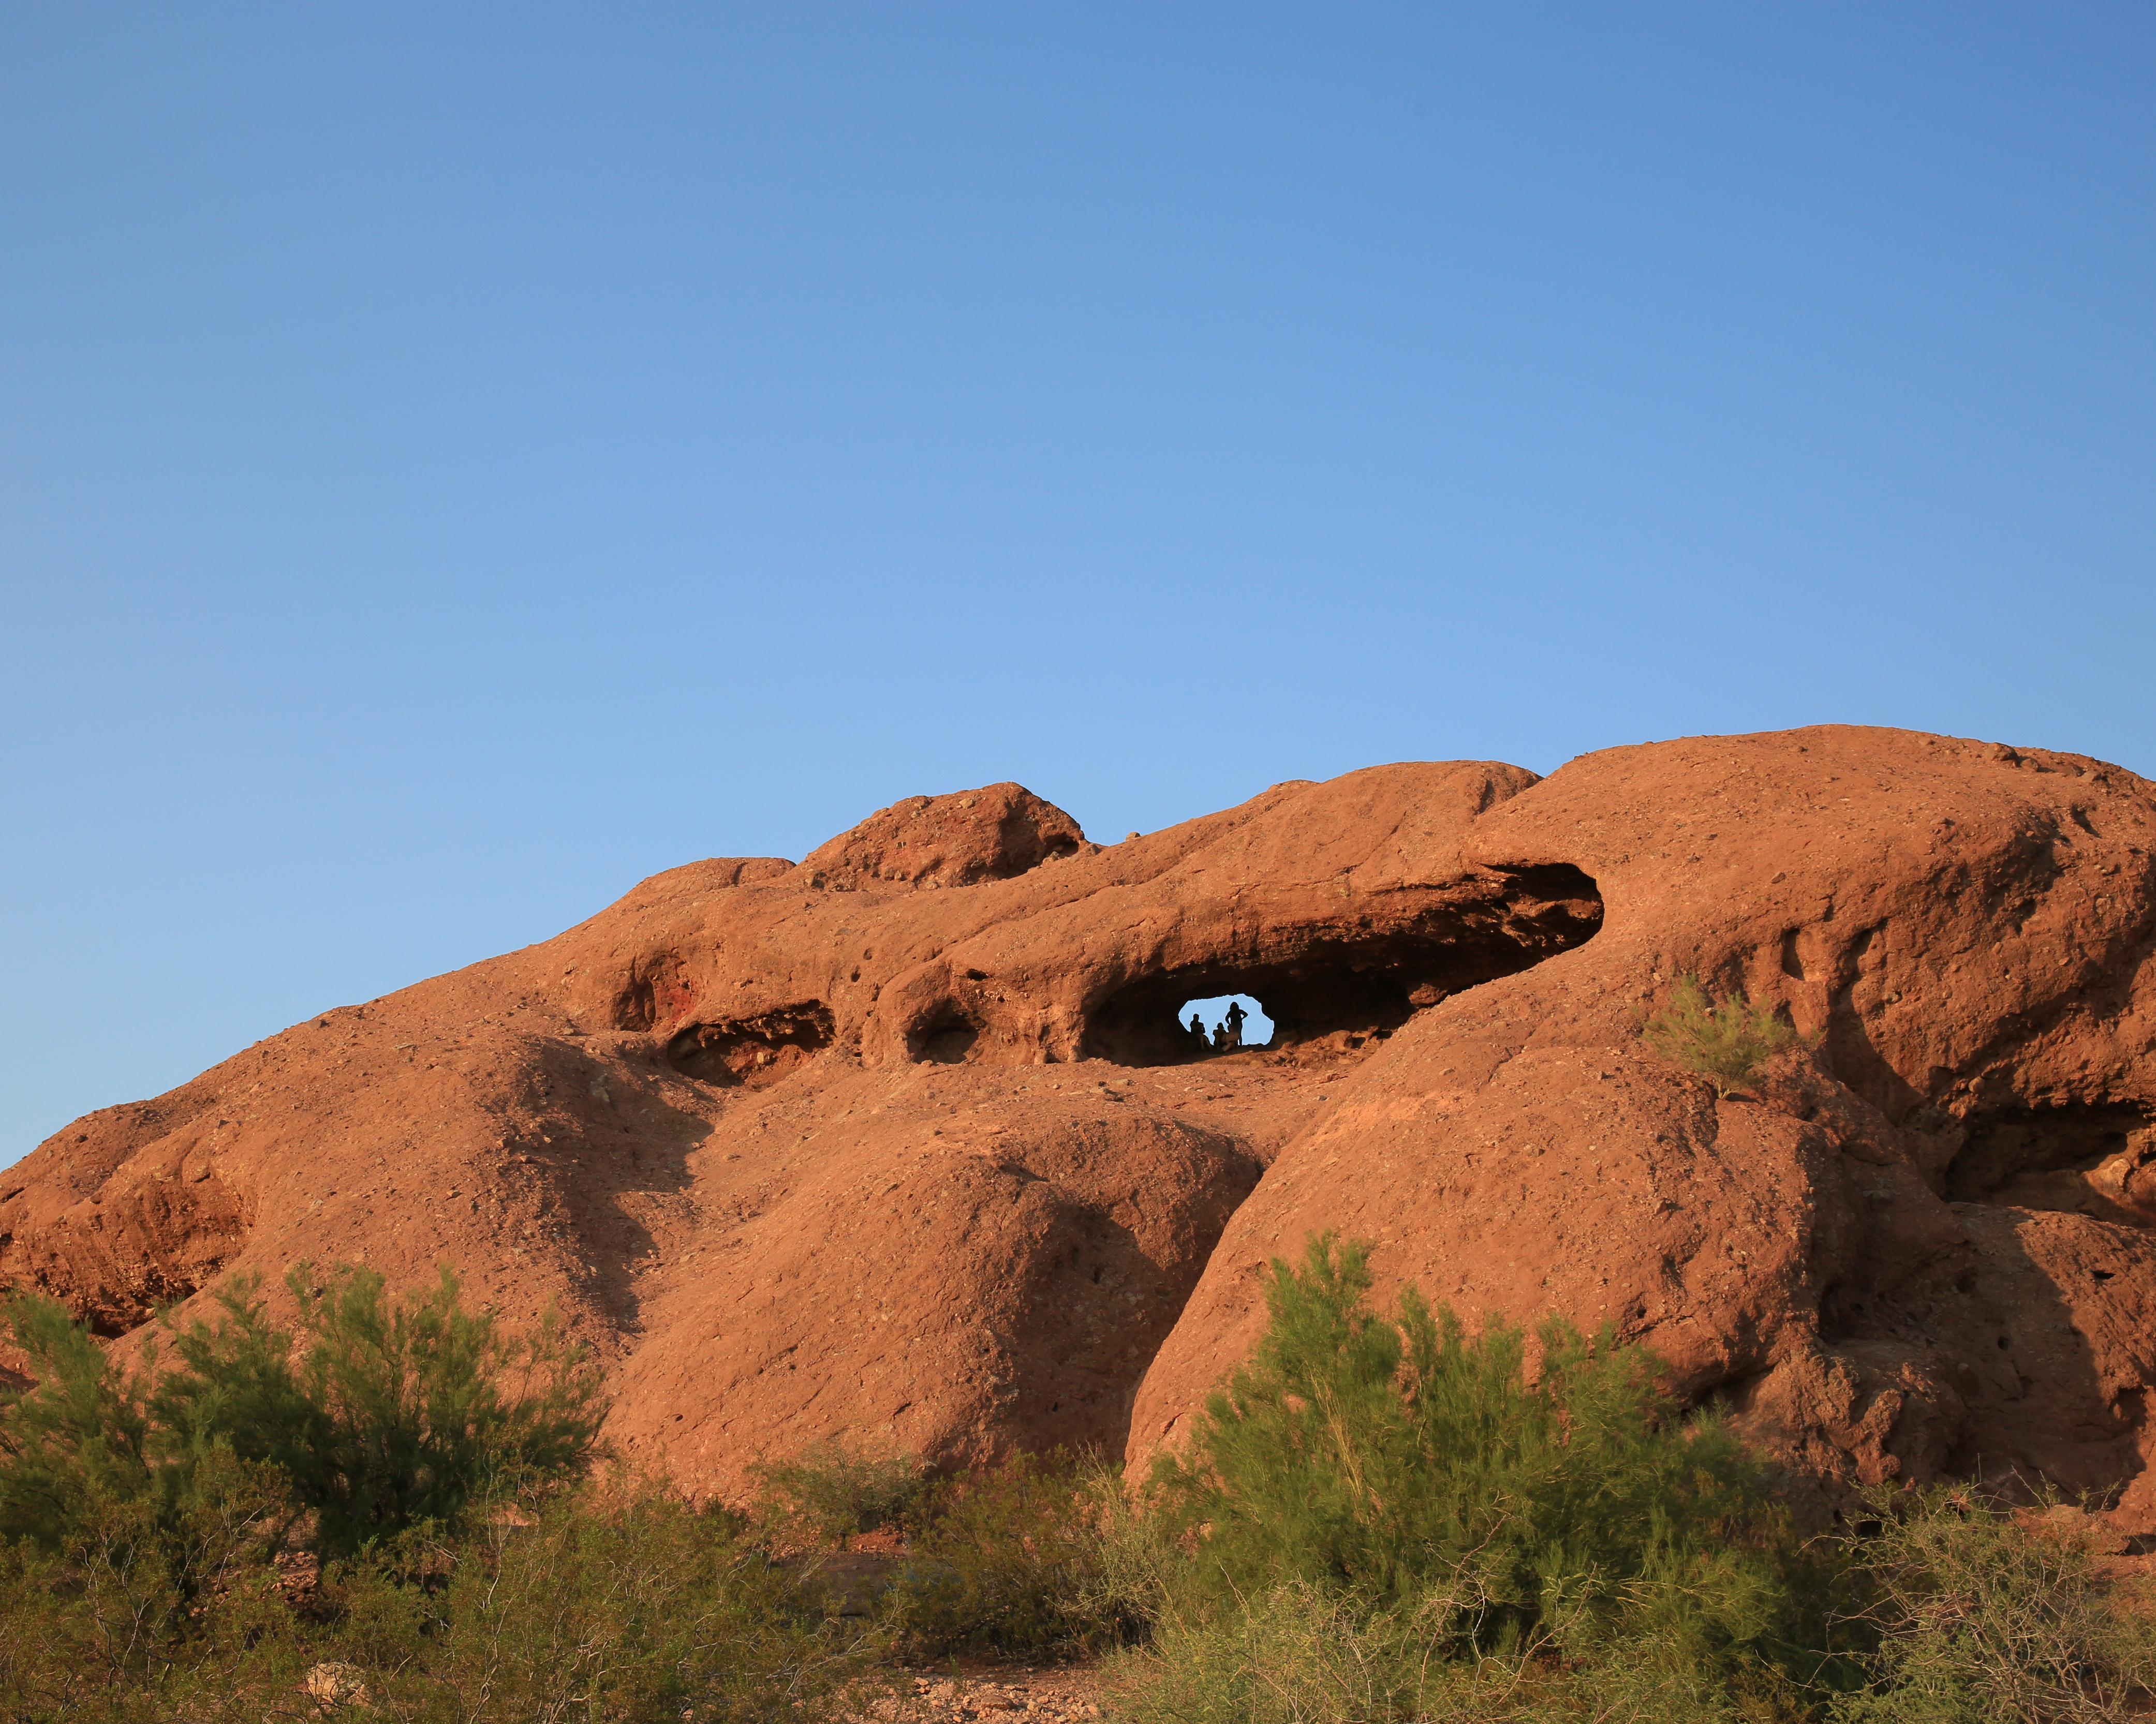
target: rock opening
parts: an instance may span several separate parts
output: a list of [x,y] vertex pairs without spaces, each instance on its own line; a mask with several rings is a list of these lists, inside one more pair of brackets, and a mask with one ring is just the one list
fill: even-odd
[[1252,948],[1168,967],[1127,983],[1087,1013],[1082,1043],[1084,1054],[1134,1065],[1174,1064],[1199,1057],[1180,1007],[1187,1002],[1235,996],[1263,1001],[1273,1026],[1270,1045],[1281,1051],[1325,1044],[1343,1053],[1363,1050],[1455,992],[1532,966],[1590,939],[1601,926],[1603,902],[1593,880],[1576,867],[1558,865],[1485,870],[1443,890],[1383,895],[1331,924],[1297,926],[1252,940]]
[[674,1068],[685,1076],[721,1085],[758,1085],[777,1081],[805,1062],[834,1039],[832,1013],[819,1001],[810,1001],[747,1018],[692,1024],[677,1033],[667,1044],[667,1060]]
[[1274,1020],[1261,1002],[1251,996],[1237,994],[1186,1000],[1176,1009],[1175,1017],[1188,1043],[1191,1058],[1208,1057],[1214,1054],[1266,1048],[1270,1044],[1275,1029]]
[[1953,1201],[1984,1203],[2014,1208],[2078,1213],[2143,1226],[2156,1224],[2156,1119],[2139,1105],[2096,1103],[2003,1110],[1975,1116],[1967,1122],[1967,1140],[1948,1169],[1947,1195]]
[[980,1026],[964,1015],[951,1014],[939,1018],[909,1038],[909,1057],[916,1063],[959,1064],[966,1061],[973,1054],[980,1037]]

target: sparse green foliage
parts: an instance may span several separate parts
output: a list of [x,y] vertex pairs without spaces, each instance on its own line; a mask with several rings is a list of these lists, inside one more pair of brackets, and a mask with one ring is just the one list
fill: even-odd
[[287,1514],[275,1480],[221,1449],[209,1454],[175,1491],[176,1475],[138,1475],[123,1490],[99,1483],[73,1498],[65,1518],[32,1536],[0,1542],[0,1717],[29,1720],[127,1720],[174,1717],[177,1695],[223,1695],[248,1671],[271,1668],[290,1640],[278,1631],[285,1613],[264,1556],[267,1535]]
[[1441,1588],[1413,1608],[1378,1611],[1327,1589],[1294,1581],[1253,1596],[1235,1610],[1206,1619],[1173,1618],[1163,1623],[1150,1647],[1125,1658],[1110,1675],[1116,1713],[1136,1724],[1789,1724],[1804,1716],[1799,1697],[1784,1694],[1732,1696],[1722,1683],[1661,1659],[1645,1644],[1609,1645],[1593,1661],[1569,1662],[1543,1642],[1503,1655],[1447,1655],[1448,1626],[1471,1601]]
[[1163,1623],[1147,1651],[1121,1664],[1112,1680],[1117,1711],[1140,1724],[1364,1724],[1368,1721],[1432,1717],[1433,1687],[1441,1686],[1446,1665],[1422,1658],[1389,1614],[1370,1612],[1306,1582],[1289,1582],[1253,1595],[1238,1610],[1204,1618],[1172,1617]]
[[914,1525],[932,1485],[917,1459],[911,1455],[867,1459],[836,1443],[814,1447],[791,1461],[760,1463],[750,1470],[762,1487],[757,1518],[780,1534],[841,1548],[850,1537],[886,1529],[903,1529]]
[[[1252,1361],[1210,1399],[1188,1462],[1163,1460],[1156,1486],[1196,1542],[1196,1577],[1223,1597],[1251,1598],[1291,1580],[1416,1619],[1427,1644],[1447,1655],[1486,1655],[1560,1635],[1570,1654],[1616,1639],[1646,1640],[1686,1667],[1717,1670],[1782,1657],[1800,1638],[1793,1544],[1744,1450],[1712,1419],[1686,1419],[1658,1387],[1653,1356],[1550,1321],[1539,1330],[1532,1381],[1522,1331],[1496,1323],[1471,1339],[1450,1312],[1404,1293],[1394,1322],[1368,1310],[1366,1254],[1323,1235],[1311,1240],[1301,1270],[1276,1261],[1267,1293],[1271,1323]],[[1453,1601],[1444,1622],[1430,1614],[1439,1597]]]
[[1366,1252],[1318,1235],[1299,1269],[1276,1261],[1267,1290],[1270,1323],[1252,1359],[1210,1399],[1186,1458],[1158,1464],[1153,1491],[1190,1556],[1164,1589],[1153,1647],[1126,1665],[1120,1702],[1142,1724],[1419,1719],[1763,1720],[1799,1716],[1802,1687],[1818,1666],[1805,1594],[1816,1583],[1753,1461],[1714,1419],[1686,1417],[1659,1387],[1653,1356],[1549,1321],[1533,1337],[1498,1323],[1471,1337],[1451,1313],[1407,1290],[1391,1320],[1369,1309]]
[[78,1543],[53,1557],[25,1542],[0,1548],[0,1718],[45,1721],[155,1721],[319,1716],[302,1684],[329,1670],[347,1701],[363,1695],[364,1716],[424,1724],[518,1724],[572,1718],[590,1724],[726,1724],[814,1719],[864,1665],[864,1637],[823,1621],[810,1600],[721,1513],[699,1513],[655,1491],[584,1490],[485,1520],[452,1542],[407,1532],[330,1570],[310,1608],[295,1609],[240,1542],[228,1571],[190,1609],[154,1565],[113,1557],[126,1527],[85,1526]]
[[[822,1620],[811,1598],[740,1534],[740,1521],[720,1511],[697,1511],[653,1489],[558,1496],[531,1514],[495,1517],[458,1544],[422,1553],[388,1547],[339,1574],[329,1591],[336,1634],[323,1652],[352,1666],[378,1710],[398,1719],[453,1721],[668,1721],[799,1720],[860,1672],[866,1646],[860,1634]],[[409,1583],[419,1567],[431,1568],[430,1584]]]
[[1753,1007],[1742,993],[1717,1003],[1693,976],[1679,977],[1666,1005],[1647,1019],[1640,1034],[1651,1049],[1686,1070],[1708,1079],[1718,1095],[1727,1096],[1749,1082],[1765,1060],[1801,1040],[1797,1032],[1765,1006]]
[[982,1477],[942,1481],[927,1504],[907,1556],[886,1595],[886,1618],[901,1645],[916,1655],[938,1655],[961,1651],[1051,1657],[1098,1650],[1137,1636],[1144,1625],[1145,1609],[1110,1557],[1110,1542],[1129,1528],[1120,1478],[1105,1465],[1059,1453],[1018,1457]]
[[0,1539],[32,1539],[49,1550],[56,1548],[96,1503],[141,1501],[149,1496],[151,1480],[146,1450],[151,1426],[138,1388],[116,1377],[95,1340],[63,1306],[49,1300],[18,1294],[0,1308],[10,1337],[28,1357],[35,1384],[0,1413]]
[[501,1337],[490,1314],[466,1312],[449,1270],[434,1286],[393,1302],[373,1272],[340,1265],[318,1285],[304,1264],[290,1278],[299,1312],[299,1342],[270,1324],[254,1280],[238,1276],[216,1296],[217,1316],[167,1334],[177,1365],[128,1378],[116,1371],[93,1339],[52,1301],[18,1296],[6,1307],[10,1331],[31,1359],[38,1383],[0,1419],[0,1534],[33,1537],[56,1549],[104,1505],[146,1502],[167,1524],[204,1488],[199,1475],[223,1456],[273,1480],[290,1503],[271,1542],[302,1514],[311,1516],[316,1547],[336,1555],[420,1522],[452,1526],[471,1506],[512,1480],[567,1475],[588,1459],[603,1411],[597,1375],[550,1320],[519,1341]]
[[[414,1721],[803,1720],[859,1671],[862,1635],[824,1622],[815,1602],[722,1511],[697,1512],[652,1489],[562,1488],[589,1455],[600,1409],[595,1375],[551,1323],[517,1342],[462,1307],[454,1277],[395,1301],[370,1273],[340,1268],[316,1281],[303,1267],[294,1275],[296,1334],[274,1326],[251,1280],[227,1287],[212,1318],[165,1334],[172,1362],[126,1376],[58,1306],[18,1298],[7,1316],[38,1378],[0,1420],[0,1719],[112,1721],[311,1716],[301,1684],[311,1670],[376,1716]],[[295,1603],[275,1557],[296,1521],[323,1557],[320,1586]]]
[[[454,1523],[470,1505],[518,1476],[564,1476],[580,1468],[590,1454],[603,1412],[598,1374],[549,1313],[535,1330],[514,1340],[502,1336],[491,1314],[464,1310],[455,1275],[444,1267],[435,1286],[393,1303],[384,1301],[382,1277],[367,1270],[340,1266],[315,1286],[308,1265],[299,1265],[287,1280],[297,1301],[304,1353],[293,1375],[304,1419],[270,1458],[288,1472],[301,1500],[318,1515],[323,1547],[346,1551],[381,1533],[427,1521]],[[234,1326],[230,1347],[198,1326],[182,1355],[207,1392],[228,1403],[237,1394],[271,1408],[280,1390],[257,1374],[258,1348]]]
[[[693,1509],[650,1485],[562,1482],[589,1451],[598,1403],[588,1368],[551,1328],[514,1346],[460,1309],[454,1279],[397,1303],[357,1270],[295,1281],[296,1331],[279,1331],[250,1282],[229,1287],[210,1321],[166,1334],[173,1362],[127,1377],[55,1306],[18,1299],[6,1314],[38,1381],[0,1411],[0,1719],[118,1724],[341,1714],[429,1724],[815,1724],[860,1717],[879,1657],[1074,1656],[1119,1647],[1108,1697],[1133,1724],[2107,1724],[2156,1704],[2156,1622],[2107,1570],[2087,1516],[2061,1506],[2015,1516],[1954,1490],[1879,1496],[1871,1522],[1821,1554],[1796,1547],[1753,1463],[1714,1419],[1686,1416],[1660,1388],[1652,1356],[1548,1321],[1532,1335],[1496,1323],[1475,1335],[1409,1290],[1390,1317],[1371,1310],[1365,1251],[1318,1235],[1299,1267],[1273,1265],[1266,1336],[1209,1403],[1188,1452],[1137,1493],[1106,1463],[1055,1454],[932,1482],[910,1461],[862,1461],[834,1447],[768,1469],[761,1516]],[[903,1552],[848,1556],[850,1588],[831,1585],[802,1538],[841,1546],[876,1529],[906,1535]],[[323,1554],[317,1582],[283,1547],[296,1526]],[[859,1584],[887,1562],[873,1615],[859,1615]]]
[[1873,1501],[1878,1528],[1847,1543],[1870,1592],[1864,1619],[1876,1638],[1867,1661],[1871,1684],[1862,1692],[1839,1697],[1831,1715],[1836,1724],[2102,1724],[2144,1711],[2156,1687],[2156,1625],[2143,1610],[2122,1607],[2117,1580],[2106,1577],[2087,1518],[2070,1508],[2018,1517],[1976,1501],[1964,1490],[1940,1488]]

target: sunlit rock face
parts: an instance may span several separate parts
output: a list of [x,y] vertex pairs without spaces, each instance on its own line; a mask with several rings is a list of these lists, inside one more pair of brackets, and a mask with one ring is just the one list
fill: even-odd
[[[0,1178],[0,1279],[57,1294],[126,1349],[161,1304],[193,1298],[234,1270],[347,1258],[407,1283],[446,1261],[514,1321],[555,1305],[608,1363],[620,1448],[699,1491],[737,1492],[751,1461],[834,1439],[955,1465],[1060,1442],[1147,1455],[1178,1434],[1262,1326],[1262,1268],[1325,1227],[1371,1241],[1383,1299],[1409,1280],[1474,1319],[1558,1313],[1652,1345],[1686,1396],[1720,1400],[1772,1452],[1824,1481],[2019,1470],[2138,1500],[2156,1304],[2156,796],[2144,780],[2091,760],[1894,731],[1832,727],[1608,751],[1548,777],[1491,763],[1409,763],[1276,788],[1239,808],[1109,847],[1015,784],[895,803],[796,864],[773,858],[697,862],[658,876],[557,939],[293,1027],[164,1096],[85,1116]],[[1728,1098],[1643,1048],[1637,1028],[1681,974],[1779,1008],[1810,1042]],[[1212,1054],[1176,1020],[1182,1002],[1236,993],[1259,999],[1276,1028],[1268,1046]]]

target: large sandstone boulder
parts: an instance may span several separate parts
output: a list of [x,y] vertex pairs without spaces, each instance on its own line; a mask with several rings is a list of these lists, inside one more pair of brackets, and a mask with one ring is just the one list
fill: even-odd
[[[1838,728],[1622,749],[1583,758],[1477,821],[1462,857],[1485,868],[1575,866],[1597,882],[1605,916],[1594,942],[1427,1009],[1337,1085],[1327,1116],[1289,1143],[1229,1228],[1137,1399],[1130,1448],[1140,1458],[1173,1435],[1261,1326],[1260,1267],[1320,1226],[1373,1239],[1383,1292],[1412,1280],[1471,1317],[1558,1312],[1653,1345],[1689,1396],[1724,1401],[1753,1436],[1829,1477],[2041,1473],[2074,1490],[2123,1486],[2148,1459],[2141,1402],[2156,1360],[2156,1209],[2143,1209],[2156,1149],[2155,799],[2146,781],[2093,761],[1901,733]],[[1681,973],[1778,1005],[1819,1042],[1748,1095],[1727,1099],[1644,1049],[1637,1024]]]
[[[737,1491],[750,1461],[834,1438],[957,1464],[1059,1441],[1124,1449],[1137,1464],[1178,1434],[1260,1326],[1263,1265],[1322,1227],[1371,1239],[1384,1295],[1410,1279],[1470,1316],[1561,1313],[1653,1344],[1687,1396],[1723,1402],[1763,1444],[1824,1480],[2020,1471],[2138,1499],[2156,1301],[2156,793],[2097,762],[1898,732],[1835,728],[1609,751],[1548,778],[1491,764],[1402,765],[1274,788],[1238,808],[1105,849],[1017,785],[896,803],[808,857],[701,862],[660,875],[557,940],[295,1027],[165,1096],[81,1120],[0,1177],[0,1278],[62,1296],[127,1348],[162,1302],[189,1299],[230,1271],[344,1257],[411,1281],[446,1260],[514,1319],[557,1304],[613,1373],[616,1441],[696,1489]],[[1685,972],[1779,1007],[1815,1042],[1729,1099],[1645,1050],[1637,1025]],[[1183,1001],[1234,991],[1256,995],[1279,1026],[1273,1047],[1200,1059],[1176,1024]]]

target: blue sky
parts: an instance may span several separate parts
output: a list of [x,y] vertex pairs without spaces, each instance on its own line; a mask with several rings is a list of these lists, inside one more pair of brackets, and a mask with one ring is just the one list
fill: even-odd
[[88,1108],[155,1093],[300,1017],[557,932],[653,871],[706,854],[795,854],[897,797],[1016,777],[1111,839],[1232,803],[1272,782],[1404,757],[1500,757],[1544,771],[1604,745],[1835,719],[1894,724],[2089,752],[2155,773],[2156,9],[2137,4],[1625,5],[0,6],[0,1163]]

